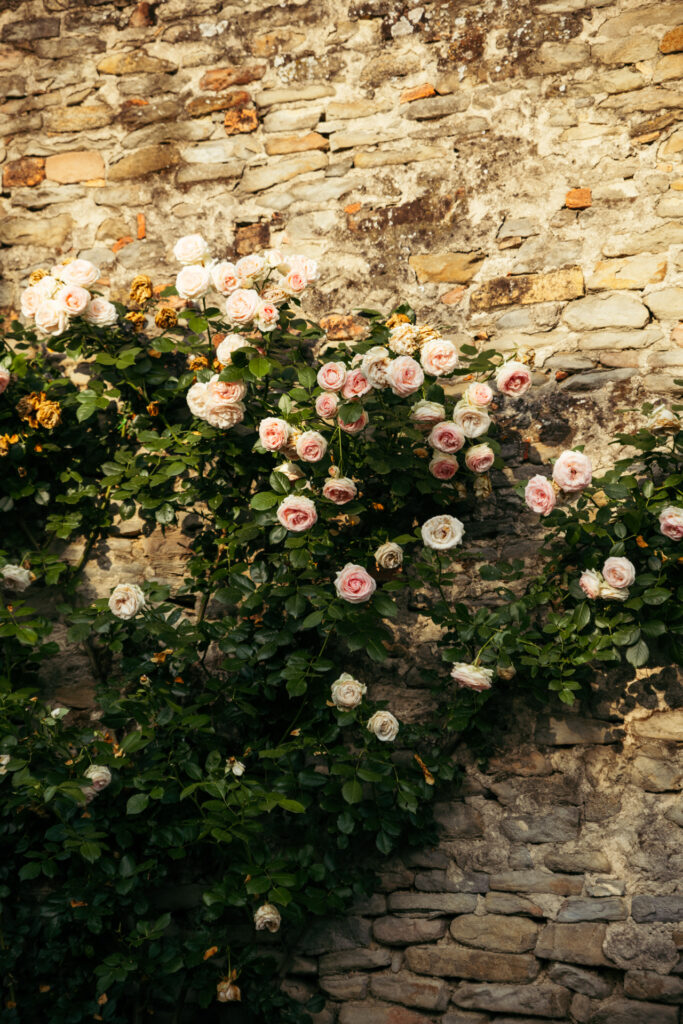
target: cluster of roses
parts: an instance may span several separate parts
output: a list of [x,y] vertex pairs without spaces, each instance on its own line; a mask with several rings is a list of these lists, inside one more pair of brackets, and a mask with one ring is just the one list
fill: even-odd
[[593,599],[599,598],[605,600],[613,599],[623,601],[627,600],[629,596],[629,588],[636,579],[636,569],[632,562],[624,557],[609,557],[605,561],[601,572],[590,570],[584,571],[579,580],[579,585],[588,598]]
[[261,254],[250,254],[233,263],[228,261],[217,261],[211,257],[208,244],[199,233],[180,238],[173,249],[175,258],[183,265],[176,278],[175,286],[179,296],[189,301],[196,301],[204,297],[212,288],[226,298],[225,311],[228,322],[235,326],[255,328],[264,333],[273,331],[279,324],[279,307],[289,299],[301,297],[309,284],[317,279],[317,266],[315,261],[300,255],[286,257],[277,249],[268,250]]
[[118,320],[115,306],[104,298],[92,295],[90,289],[100,278],[100,271],[90,260],[74,259],[57,264],[49,271],[39,269],[32,272],[29,278],[29,285],[21,295],[21,312],[26,319],[34,322],[36,328],[42,335],[57,337],[66,331],[72,320],[79,317],[91,324],[102,327],[113,325]]

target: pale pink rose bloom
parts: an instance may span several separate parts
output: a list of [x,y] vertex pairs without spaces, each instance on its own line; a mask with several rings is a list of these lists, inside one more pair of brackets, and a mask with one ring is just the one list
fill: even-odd
[[267,417],[262,420],[259,425],[259,435],[261,443],[266,450],[272,451],[279,450],[284,447],[289,439],[290,433],[290,427],[288,423],[281,418],[271,417]]
[[89,292],[84,288],[77,285],[67,285],[56,294],[55,300],[63,311],[69,316],[73,317],[81,315],[86,309],[91,297]]
[[206,421],[212,426],[219,429],[229,429],[243,421],[246,409],[242,401],[229,404],[213,405],[209,405],[205,417]]
[[349,434],[356,434],[361,432],[367,425],[369,421],[369,416],[367,411],[363,410],[360,415],[355,421],[349,422],[343,422],[340,416],[338,423],[341,430]]
[[636,576],[636,572],[635,567],[631,561],[624,557],[617,557],[613,556],[606,559],[602,569],[602,574],[605,581],[609,586],[619,589],[631,586],[635,580]]
[[281,921],[281,917],[277,907],[269,903],[265,903],[257,909],[254,915],[254,922],[256,930],[267,930],[272,933],[277,932],[280,927]]
[[370,731],[382,742],[390,742],[395,739],[399,731],[399,723],[393,714],[385,710],[381,710],[374,713],[368,721],[366,728]]
[[307,283],[311,283],[317,279],[318,273],[317,261],[301,255],[294,255],[289,260],[289,267],[290,271],[295,271],[301,274],[305,277]]
[[[388,386],[387,377],[387,373],[391,363],[391,359],[388,349],[382,346],[374,346],[365,353],[359,358],[360,367],[363,373],[374,388],[382,390]],[[354,357],[354,365],[358,357]]]
[[401,546],[394,542],[387,541],[376,549],[374,556],[377,564],[380,568],[393,570],[399,568],[403,562],[403,550]]
[[302,496],[291,495],[284,498],[277,510],[277,517],[282,526],[288,530],[295,533],[307,531],[313,527],[317,521],[318,516],[314,502],[310,499]]
[[525,500],[528,507],[533,512],[546,516],[553,510],[556,504],[556,496],[551,481],[539,474],[531,478],[528,482],[525,489]]
[[482,692],[490,689],[493,676],[493,670],[484,667],[466,663],[455,663],[452,668],[451,672],[451,676],[458,684],[462,688],[471,689],[478,692]]
[[411,407],[410,414],[410,420],[419,426],[432,426],[444,420],[446,414],[445,407],[439,403],[421,399]]
[[489,414],[482,408],[461,401],[455,406],[452,419],[460,428],[466,437],[471,438],[477,437],[486,433],[491,422]]
[[446,454],[439,454],[432,459],[429,464],[429,471],[436,479],[443,480],[448,480],[452,478],[458,470],[459,466],[458,460],[455,456]]
[[211,276],[209,268],[201,265],[192,264],[184,266],[179,272],[176,278],[175,286],[179,296],[190,301],[203,297],[209,291],[211,284]]
[[628,588],[617,588],[605,582],[601,583],[599,597],[604,600],[617,600],[623,602],[629,598],[630,592]]
[[317,374],[317,382],[319,386],[325,390],[335,392],[340,391],[346,378],[347,368],[343,362],[327,362],[321,366]]
[[272,331],[278,327],[279,323],[279,308],[272,302],[261,301],[260,305],[257,311],[256,327],[264,333]]
[[350,603],[364,603],[371,598],[376,589],[376,582],[362,566],[348,562],[342,569],[337,572],[334,583],[338,597]]
[[465,459],[466,465],[472,472],[479,473],[486,473],[491,467],[495,459],[495,454],[488,444],[481,444],[472,447],[466,452]]
[[20,298],[21,306],[21,312],[24,317],[32,319],[44,297],[37,288],[33,286],[28,286],[22,293]]
[[250,289],[240,289],[233,292],[228,298],[226,302],[225,308],[227,319],[234,324],[244,325],[251,322],[256,316],[261,301],[257,291]]
[[88,322],[96,326],[102,327],[111,326],[117,323],[118,316],[116,307],[109,301],[101,297],[95,297],[90,300],[86,309],[83,314],[83,318]]
[[209,256],[209,248],[207,243],[200,234],[192,234],[179,239],[174,246],[173,253],[177,261],[185,265],[200,264],[204,262]]
[[275,471],[284,475],[290,482],[294,482],[299,479],[303,478],[305,475],[299,467],[294,462],[285,462],[278,466],[277,466]]
[[268,285],[261,291],[261,299],[264,301],[270,302],[277,306],[280,306],[287,301],[288,297],[287,293],[280,287],[276,284]]
[[236,290],[241,286],[237,276],[235,265],[231,262],[226,261],[222,261],[210,266],[210,272],[211,278],[214,288],[220,293],[227,296]]
[[460,520],[447,514],[441,514],[431,518],[424,523],[421,528],[422,539],[426,547],[439,551],[448,550],[460,544],[464,534],[464,526]]
[[276,249],[268,249],[263,254],[267,268],[271,270],[277,268],[285,262],[284,256],[280,250]]
[[425,372],[430,375],[438,377],[451,373],[459,364],[457,348],[450,340],[443,338],[426,341],[420,352],[420,361]]
[[195,382],[189,389],[186,396],[187,405],[194,416],[201,419],[205,419],[209,407],[208,384],[204,382]]
[[468,387],[464,396],[465,401],[470,405],[485,408],[490,404],[494,397],[494,393],[491,387],[487,384],[483,382],[475,382]]
[[525,393],[531,385],[531,373],[528,367],[521,362],[513,360],[502,365],[498,370],[495,377],[496,385],[501,392],[511,397],[519,397]]
[[216,407],[221,405],[232,404],[243,400],[247,393],[247,387],[243,381],[221,381],[216,373],[208,383],[207,388],[208,401],[210,406]]
[[66,313],[55,300],[47,299],[42,301],[37,310],[35,316],[35,326],[41,333],[55,337],[63,333],[68,326],[68,317]]
[[42,299],[54,298],[55,294],[62,286],[62,282],[52,275],[48,275],[44,277],[33,286],[39,293]]
[[341,392],[343,398],[348,400],[365,395],[371,390],[371,384],[363,373],[361,369],[352,369],[347,375],[342,387]]
[[308,283],[305,274],[297,270],[290,270],[284,278],[279,283],[281,288],[289,295],[293,297],[298,297],[302,295],[306,288]]
[[267,270],[265,258],[258,254],[250,254],[238,260],[235,266],[235,270],[242,286],[249,285],[257,278],[264,274]]
[[92,781],[92,787],[96,792],[100,792],[109,786],[112,780],[112,775],[110,769],[106,766],[91,764],[83,773],[85,777]]
[[463,446],[465,442],[465,436],[463,432],[457,425],[450,421],[442,421],[433,427],[427,439],[428,443],[434,448],[439,451],[451,454],[458,452]]
[[100,270],[91,261],[82,259],[76,259],[65,266],[61,272],[61,278],[64,283],[78,286],[84,288],[89,288],[100,278]]
[[337,395],[333,392],[324,392],[316,397],[315,408],[317,415],[324,419],[333,419],[336,414],[339,402]]
[[4,393],[10,381],[10,371],[5,367],[0,367],[0,394]]
[[115,616],[124,620],[129,620],[135,617],[137,613],[145,608],[145,600],[144,593],[137,584],[118,584],[111,593],[107,604]]
[[600,591],[603,580],[601,574],[593,570],[585,570],[580,577],[579,582],[580,587],[589,599],[595,599],[600,595]]
[[296,443],[296,453],[303,461],[310,462],[316,462],[321,460],[324,456],[327,450],[327,441],[318,431],[306,431],[301,434]]
[[659,517],[659,525],[661,533],[665,536],[675,541],[680,541],[683,537],[683,507],[673,506],[668,506],[661,511]]
[[588,486],[592,479],[592,465],[590,459],[581,452],[566,449],[557,459],[553,468],[553,479],[562,490],[569,493],[577,492]]
[[410,356],[402,355],[392,361],[387,372],[387,381],[393,393],[398,396],[405,397],[419,390],[424,381],[424,371],[417,361]]
[[342,505],[347,503],[355,498],[357,494],[357,488],[355,483],[350,478],[344,477],[338,477],[334,478],[328,478],[323,486],[322,491],[323,496],[337,505]]
[[343,672],[340,676],[331,686],[331,699],[333,704],[340,710],[352,710],[360,704],[364,695],[367,691],[367,686],[355,679],[348,673]]
[[237,334],[230,334],[225,336],[216,349],[216,359],[224,366],[230,365],[232,361],[232,354],[240,348],[250,345],[247,339],[241,335]]

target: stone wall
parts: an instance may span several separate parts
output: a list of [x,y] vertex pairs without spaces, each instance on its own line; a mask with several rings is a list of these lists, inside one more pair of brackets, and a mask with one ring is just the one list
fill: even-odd
[[321,990],[328,1002],[313,1019],[318,1024],[507,1024],[678,1024],[683,994],[683,845],[683,804],[683,686],[674,672],[642,673],[640,680],[601,680],[591,712],[533,716],[521,705],[505,748],[482,771],[469,759],[461,799],[437,805],[440,839],[437,846],[384,865],[378,891],[344,920],[317,924],[304,941],[284,988],[302,1002]]

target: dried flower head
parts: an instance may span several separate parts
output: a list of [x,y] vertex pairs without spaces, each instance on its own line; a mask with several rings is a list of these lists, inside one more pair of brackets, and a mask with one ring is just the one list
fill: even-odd
[[394,313],[386,322],[386,326],[390,329],[399,325],[403,323],[410,323],[409,318],[404,314],[398,313]]
[[48,276],[48,272],[42,268],[38,268],[31,273],[29,277],[29,286],[32,286],[36,284],[45,277]]
[[175,327],[178,321],[178,317],[176,312],[171,306],[161,306],[157,311],[154,318],[156,326],[163,330],[169,329]]
[[207,357],[203,355],[189,355],[187,361],[187,365],[190,370],[197,371],[208,367],[209,363]]
[[58,402],[49,400],[44,400],[38,407],[36,414],[36,418],[38,425],[47,429],[51,430],[59,424],[61,417],[61,408]]
[[132,311],[127,313],[124,319],[132,323],[137,333],[144,328],[145,322],[145,314],[139,311]]
[[151,279],[146,275],[136,275],[131,283],[129,296],[131,302],[142,305],[152,297],[153,291]]
[[0,457],[4,457],[7,456],[12,445],[17,443],[19,439],[18,435],[14,434],[9,434],[0,435]]

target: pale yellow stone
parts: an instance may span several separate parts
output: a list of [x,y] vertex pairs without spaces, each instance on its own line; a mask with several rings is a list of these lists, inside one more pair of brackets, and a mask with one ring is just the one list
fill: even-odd
[[588,290],[640,289],[649,284],[658,283],[664,279],[667,267],[667,259],[660,255],[638,255],[629,258],[599,261],[596,265],[593,273],[586,283]]
[[655,66],[653,77],[653,81],[657,83],[677,79],[683,77],[683,53],[675,53],[662,57]]
[[357,153],[354,158],[354,166],[358,168],[370,168],[382,166],[399,165],[415,162],[442,159],[450,155],[445,151],[434,147],[416,148],[409,150],[391,150],[364,152]]
[[410,257],[409,264],[415,270],[419,283],[430,282],[467,284],[481,268],[486,254],[474,252],[449,252],[442,254],[417,254]]
[[654,57],[658,51],[658,44],[655,38],[644,35],[634,35],[634,36],[593,45],[592,50],[592,55],[607,64],[631,64]]

